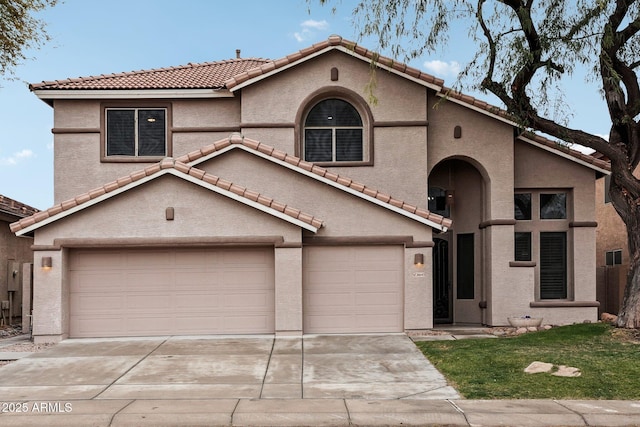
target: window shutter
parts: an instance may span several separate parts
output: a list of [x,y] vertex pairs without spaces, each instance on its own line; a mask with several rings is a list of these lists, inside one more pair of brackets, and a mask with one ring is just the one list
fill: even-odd
[[106,152],[108,156],[115,155],[120,155],[131,156],[135,155],[135,110],[107,110],[107,130],[106,135],[107,137]]
[[165,114],[165,110],[138,110],[138,156],[164,156],[166,152],[166,135]]
[[540,235],[540,299],[567,299],[567,266],[566,243],[566,232],[542,232]]
[[515,261],[531,261],[532,258],[531,253],[531,232],[515,232]]

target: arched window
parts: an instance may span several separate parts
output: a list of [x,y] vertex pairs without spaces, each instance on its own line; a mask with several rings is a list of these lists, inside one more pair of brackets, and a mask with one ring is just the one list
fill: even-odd
[[309,112],[304,123],[304,160],[312,162],[340,162],[363,161],[363,121],[357,110],[349,103],[341,99],[332,98],[323,100],[316,104]]

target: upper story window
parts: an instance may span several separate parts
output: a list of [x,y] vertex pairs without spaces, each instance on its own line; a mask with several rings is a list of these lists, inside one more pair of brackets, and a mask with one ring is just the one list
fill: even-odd
[[167,128],[167,108],[105,108],[105,115],[105,156],[146,157],[163,157],[168,155]]
[[304,160],[311,162],[363,162],[364,144],[364,130],[362,118],[354,106],[344,100],[332,98],[321,101],[309,111],[304,123]]

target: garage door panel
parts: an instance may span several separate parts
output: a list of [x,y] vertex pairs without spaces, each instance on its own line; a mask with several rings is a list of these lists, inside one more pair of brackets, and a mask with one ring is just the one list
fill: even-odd
[[96,313],[97,314],[102,313],[106,314],[114,312],[113,307],[123,306],[125,303],[125,299],[124,295],[116,295],[104,293],[96,293],[88,295],[71,294],[70,303],[72,307],[76,307],[78,308],[76,312],[79,315]]
[[75,251],[75,256],[70,261],[70,269],[74,271],[93,270],[99,269],[101,268],[106,269],[115,264],[122,262],[123,257],[121,253],[115,250],[113,251],[102,251],[99,253],[92,251]]
[[183,312],[187,313],[198,310],[211,310],[220,306],[221,297],[216,294],[204,293],[190,292],[188,293],[181,293],[175,297],[174,303],[175,305],[174,309],[179,312]]
[[248,285],[254,288],[264,288],[268,286],[269,280],[264,271],[255,271],[248,270],[244,271],[237,271],[225,272],[223,275],[223,282],[228,286],[233,286],[240,285],[238,286]]
[[332,269],[331,271],[317,270],[311,270],[306,272],[307,276],[307,280],[309,284],[336,284],[343,285],[349,283],[353,280],[353,271],[338,271]]
[[272,248],[244,248],[236,250],[209,248],[196,249],[97,251],[84,250],[72,251],[70,265],[70,336],[75,337],[94,337],[193,334],[248,333],[273,333],[275,328],[274,303],[274,265]]
[[312,247],[304,249],[303,309],[304,313],[304,331],[310,333],[402,332],[403,328],[403,285],[403,248],[399,246],[383,246],[363,247]]
[[124,286],[123,274],[118,272],[108,271],[99,271],[95,272],[83,271],[73,271],[70,275],[71,284],[70,289],[71,292],[76,292],[80,291],[85,292],[102,292],[116,290],[121,290]]
[[108,316],[95,316],[87,317],[79,316],[71,319],[71,328],[76,330],[81,335],[87,333],[93,333],[102,334],[109,333],[112,331],[124,331],[125,319],[113,315]]
[[333,291],[325,290],[322,292],[309,292],[305,293],[305,309],[310,313],[312,313],[332,307],[351,307],[353,304],[353,293],[337,290]]
[[358,308],[362,306],[367,307],[376,306],[374,307],[391,306],[398,306],[401,302],[397,293],[387,292],[385,293],[379,292],[375,293],[356,293],[355,298],[355,303]]
[[397,269],[389,270],[383,270],[377,267],[373,267],[367,271],[356,271],[354,280],[358,283],[362,283],[369,284],[376,283],[393,284],[398,282],[399,278]]

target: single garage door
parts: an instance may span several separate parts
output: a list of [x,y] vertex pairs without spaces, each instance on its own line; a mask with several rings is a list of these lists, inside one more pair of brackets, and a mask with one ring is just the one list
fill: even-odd
[[304,247],[303,309],[304,313],[304,333],[352,333],[375,332],[403,332],[403,248],[399,246],[354,246],[352,247]]
[[70,336],[75,337],[97,337],[253,333],[273,333],[275,328],[274,311],[274,261],[272,248],[118,250],[75,250],[71,252],[69,271],[70,283]]

